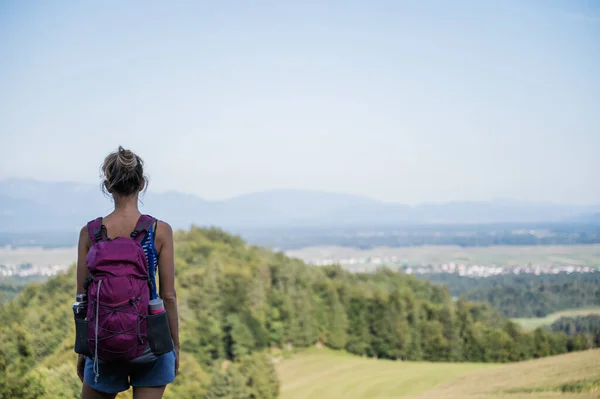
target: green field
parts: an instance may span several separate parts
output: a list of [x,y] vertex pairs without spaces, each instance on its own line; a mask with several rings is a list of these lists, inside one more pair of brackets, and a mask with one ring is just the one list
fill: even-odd
[[[290,359],[281,361],[277,366],[281,382],[281,399],[373,399],[412,398],[426,399],[443,398],[489,398],[534,399],[559,397],[564,398],[599,398],[599,392],[593,390],[600,388],[600,349],[518,363],[501,365],[491,364],[400,362],[362,358],[326,349],[315,348],[295,355]],[[559,392],[566,387],[585,391],[576,394]]]
[[477,370],[495,368],[499,366],[487,364],[463,364],[412,362],[401,362],[363,358],[327,349],[312,349],[296,355],[290,360],[283,360],[277,367],[282,384],[281,399],[352,399],[389,398],[420,394],[440,383]]
[[571,317],[584,316],[594,314],[600,315],[600,307],[592,307],[594,308],[577,309],[567,310],[554,313],[542,318],[517,318],[511,319],[517,322],[525,329],[529,330],[533,330],[538,327],[547,326],[551,325],[555,321],[562,317]]
[[421,395],[410,398],[426,399],[449,398],[482,399],[529,399],[562,398],[566,399],[577,398],[585,399],[600,398],[600,349],[590,350],[504,365],[496,368],[462,376],[446,382]]

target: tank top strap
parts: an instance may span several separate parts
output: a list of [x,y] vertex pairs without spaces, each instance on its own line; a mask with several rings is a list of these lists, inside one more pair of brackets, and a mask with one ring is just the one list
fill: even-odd
[[155,231],[156,225],[152,224],[148,229],[147,233],[141,243],[147,261],[149,274],[149,281],[151,289],[150,296],[151,299],[155,299],[159,297],[156,288],[157,287],[156,280],[157,276],[158,254],[155,245]]

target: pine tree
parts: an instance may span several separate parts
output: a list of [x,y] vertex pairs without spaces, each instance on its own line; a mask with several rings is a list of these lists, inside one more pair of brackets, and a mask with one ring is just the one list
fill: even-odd
[[345,310],[339,299],[337,292],[333,288],[328,292],[327,299],[328,316],[327,325],[327,338],[326,342],[329,347],[336,349],[341,349],[345,347],[348,339],[347,335],[348,323],[347,315]]
[[219,307],[221,297],[218,284],[218,280],[220,273],[218,266],[213,263],[209,263],[200,286],[194,288],[190,296],[189,303],[194,312],[193,326],[191,326],[193,333],[189,334],[183,344],[183,349],[195,353],[200,363],[206,366],[210,366],[214,360],[223,358],[225,354],[222,341],[222,328],[221,321],[222,319]]
[[401,292],[399,288],[395,288],[390,295],[388,305],[394,333],[395,337],[393,342],[394,344],[393,356],[397,359],[403,359],[407,357],[407,351],[410,331],[408,319],[407,308],[406,293]]
[[226,349],[227,357],[234,359],[238,359],[251,353],[255,346],[254,338],[251,332],[244,322],[243,323],[237,314],[231,314],[227,316],[224,332],[225,333],[224,340],[224,345]]
[[369,314],[371,341],[371,347],[374,354],[380,357],[391,359],[395,358],[394,353],[394,349],[396,342],[396,334],[394,330],[393,318],[385,298],[382,293],[377,293],[374,298],[370,301]]
[[538,358],[547,356],[552,353],[551,343],[548,334],[541,328],[539,327],[534,330],[534,357]]
[[279,395],[280,385],[274,365],[270,358],[265,353],[257,352],[245,357],[240,362],[239,369],[246,379],[247,383],[246,391],[249,398],[256,399],[276,399]]
[[409,338],[409,343],[408,341],[406,356],[408,360],[418,361],[423,359],[423,354],[421,342],[421,337],[417,327],[410,327]]
[[268,311],[266,325],[268,331],[268,335],[269,345],[281,345],[283,336],[284,326],[279,309],[277,307],[273,307]]
[[407,295],[406,298],[409,326],[409,339],[407,347],[406,355],[409,360],[417,361],[423,359],[423,351],[421,337],[421,316],[419,306],[412,295]]
[[366,301],[364,298],[354,296],[349,300],[348,311],[348,341],[346,345],[346,350],[357,355],[370,355],[371,337],[369,333],[369,323],[367,318]]
[[302,347],[307,347],[315,343],[318,338],[318,328],[315,315],[315,308],[311,293],[306,290],[294,290],[290,293],[291,297],[291,303],[293,311],[290,323],[290,337],[291,341],[295,346]]
[[210,399],[231,398],[231,388],[230,384],[229,377],[226,370],[222,370],[215,373],[212,378],[210,385],[205,395],[205,399]]
[[227,371],[227,375],[229,384],[230,392],[230,399],[244,399],[251,398],[248,387],[249,377],[244,375],[241,373],[237,364],[233,364],[228,367]]

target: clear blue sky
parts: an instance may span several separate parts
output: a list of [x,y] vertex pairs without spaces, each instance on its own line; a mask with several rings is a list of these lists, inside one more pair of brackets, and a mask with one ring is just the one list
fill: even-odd
[[11,176],[98,183],[98,169],[104,155],[121,144],[139,153],[146,160],[152,191],[177,190],[215,199],[263,189],[300,188],[362,194],[383,200],[407,203],[503,198],[583,203],[600,203],[600,1],[250,1],[107,1],[97,2],[0,0],[0,178]]

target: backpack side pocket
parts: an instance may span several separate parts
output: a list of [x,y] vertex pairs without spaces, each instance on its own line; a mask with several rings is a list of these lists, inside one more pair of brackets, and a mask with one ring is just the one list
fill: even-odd
[[79,354],[85,355],[91,357],[92,355],[89,349],[88,342],[88,320],[80,319],[75,317],[75,338],[74,351]]
[[147,332],[149,345],[153,353],[157,356],[172,351],[174,347],[166,311],[163,311],[155,315],[149,314],[147,317]]

